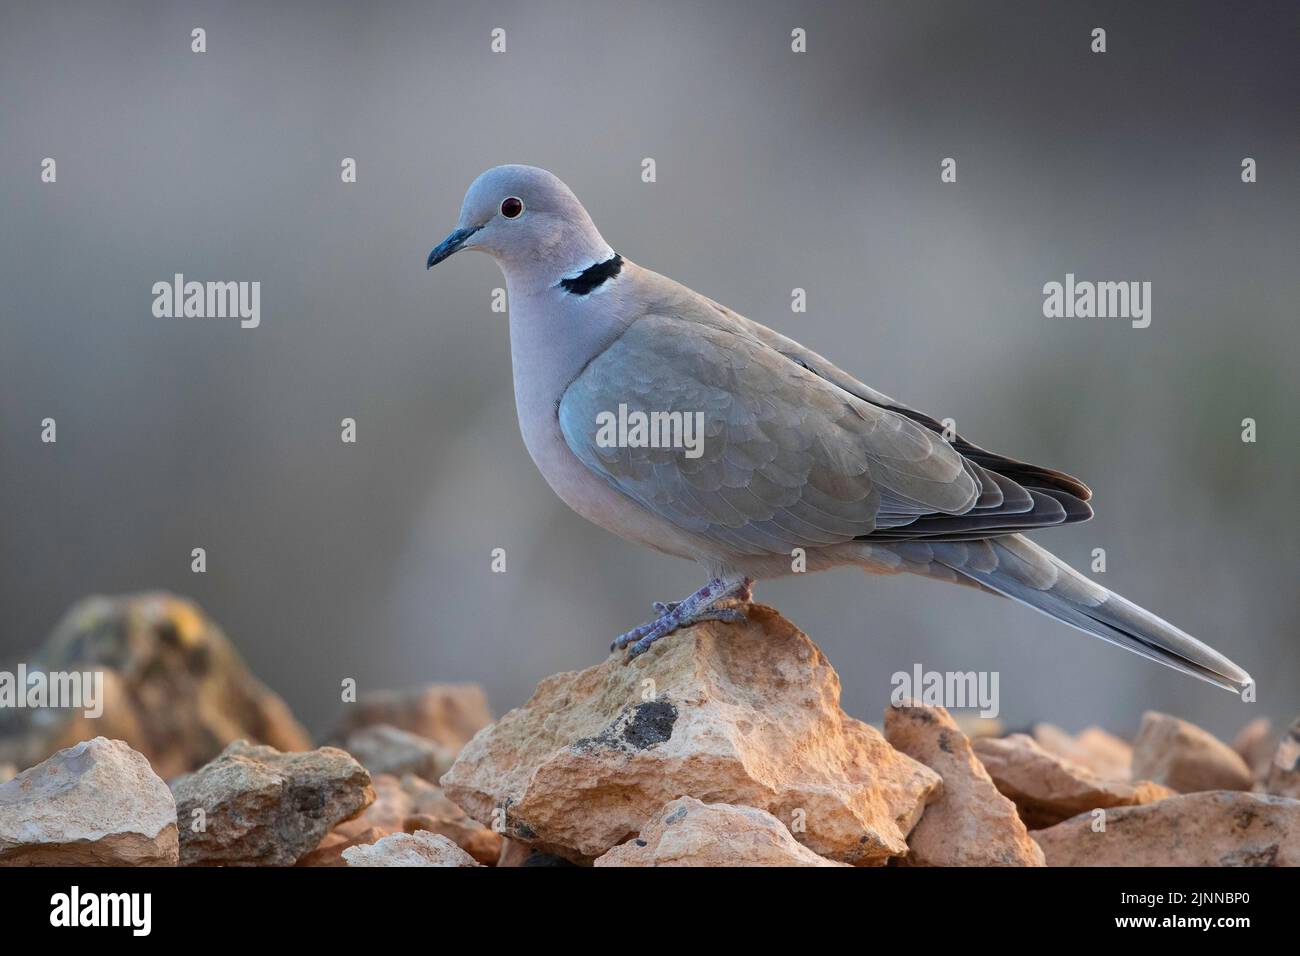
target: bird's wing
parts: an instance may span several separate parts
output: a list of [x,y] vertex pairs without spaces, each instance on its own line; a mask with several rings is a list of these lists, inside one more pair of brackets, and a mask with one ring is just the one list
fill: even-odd
[[[707,321],[724,323],[739,330],[808,369],[823,379],[876,406],[903,415],[936,432],[945,432],[944,424],[932,417],[909,407],[870,387],[822,356],[799,343],[710,300],[711,312],[718,316],[707,315]],[[1010,478],[1027,487],[1087,502],[1093,496],[1088,486],[1078,479],[1058,470],[1032,464],[985,450],[955,433],[948,430],[948,439],[955,449],[974,462],[997,473]]]
[[[633,500],[679,526],[741,554],[788,554],[793,547],[813,547],[859,539],[983,537],[1070,520],[1068,511],[1051,495],[1033,491],[974,462],[930,426],[846,390],[755,334],[761,326],[737,323],[704,299],[699,314],[646,314],[585,368],[563,395],[557,413],[566,442],[579,460]],[[691,448],[610,443],[601,423],[619,415],[621,405],[626,419],[653,415],[702,416],[703,439],[696,456]]]

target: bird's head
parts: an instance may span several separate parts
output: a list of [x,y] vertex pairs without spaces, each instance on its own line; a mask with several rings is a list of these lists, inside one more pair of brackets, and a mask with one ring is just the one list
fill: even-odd
[[520,165],[503,165],[485,171],[470,186],[463,201],[457,227],[428,254],[428,269],[464,248],[486,252],[498,261],[507,277],[534,277],[542,281],[556,280],[614,255],[571,190],[558,178],[542,168]]

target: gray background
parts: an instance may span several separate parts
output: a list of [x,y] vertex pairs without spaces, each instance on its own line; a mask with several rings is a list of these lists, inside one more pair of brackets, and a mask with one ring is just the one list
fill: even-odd
[[[758,591],[818,640],[840,672],[848,711],[878,721],[896,669],[999,670],[1004,720],[1133,730],[1144,708],[1170,709],[1226,735],[1259,712],[1287,721],[1297,709],[1297,328],[1300,167],[1295,3],[954,3],[6,4],[0,18],[0,310],[0,659],[37,644],[66,607],[83,595],[164,587],[194,598],[226,629],[254,668],[318,732],[333,720],[343,676],[375,688],[441,679],[482,681],[498,711],[522,701],[542,676],[599,661],[611,637],[703,582],[693,565],[643,551],[583,522],[555,499],[526,456],[514,419],[506,318],[488,309],[500,273],[487,257],[463,255],[426,275],[425,254],[454,225],[464,188],[486,166],[518,161],[550,167],[574,188],[616,249],[820,350],[885,393],[957,424],[983,446],[1079,474],[1096,490],[1097,519],[1036,538],[1084,568],[1094,546],[1108,550],[1108,585],[1218,646],[1257,676],[1262,701],[1254,707],[1001,600],[919,579],[865,579],[852,569],[766,584]],[[153,318],[151,285],[178,271],[198,280],[261,280],[263,324]],[[1043,318],[1041,286],[1065,276],[1153,282],[1153,324]],[[1109,53],[1089,53],[1089,30],[1108,28]],[[359,160],[359,183],[339,183],[341,157]],[[343,416],[359,420],[359,444],[338,441]],[[957,158],[959,183],[940,185],[939,161]],[[42,157],[58,159],[58,184],[38,182]],[[189,53],[191,27],[208,29],[208,53]],[[1257,158],[1260,182],[1240,183],[1241,157]],[[509,573],[489,573],[489,551],[507,548]],[[58,445],[40,444],[39,422],[58,419]],[[808,29],[808,53],[789,52],[791,27]],[[208,549],[208,574],[188,570],[193,546]],[[489,30],[508,30],[508,53],[489,53]],[[1239,441],[1244,416],[1259,420],[1259,443]],[[793,286],[808,289],[808,313],[790,313]],[[658,160],[658,183],[639,181],[644,156]]]

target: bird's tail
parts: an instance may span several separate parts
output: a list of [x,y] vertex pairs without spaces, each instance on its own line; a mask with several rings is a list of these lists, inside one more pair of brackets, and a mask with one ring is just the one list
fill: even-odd
[[940,577],[948,576],[947,569],[987,589],[1017,601],[1073,627],[1182,672],[1237,693],[1252,682],[1249,674],[1222,654],[1150,612],[1099,585],[1020,534],[975,541],[928,544],[932,562],[942,569]]

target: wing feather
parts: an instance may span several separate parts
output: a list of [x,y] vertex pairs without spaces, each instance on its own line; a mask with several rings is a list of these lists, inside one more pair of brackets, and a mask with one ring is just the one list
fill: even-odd
[[[570,384],[557,407],[561,430],[573,454],[620,492],[675,524],[741,554],[788,553],[794,547],[827,545],[857,540],[958,542],[1082,519],[1092,512],[1074,490],[1084,487],[1068,476],[987,453],[960,439],[948,441],[935,420],[902,408],[789,340],[713,305],[702,315],[649,314],[635,322]],[[628,415],[662,413],[701,416],[703,441],[696,456],[686,447],[604,447],[598,426],[604,413],[617,415],[622,405]]]

